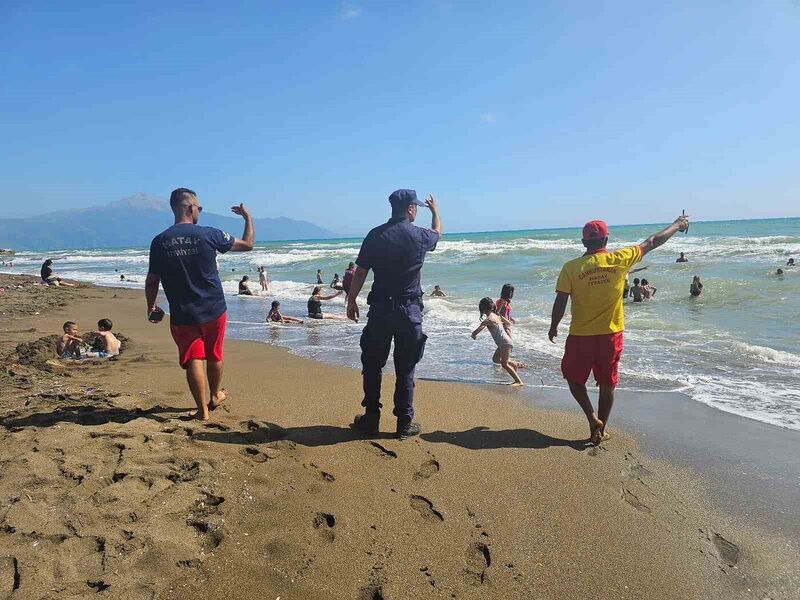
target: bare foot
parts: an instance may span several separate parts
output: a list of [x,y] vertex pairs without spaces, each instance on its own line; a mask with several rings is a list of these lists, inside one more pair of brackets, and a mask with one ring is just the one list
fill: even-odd
[[210,420],[210,415],[206,412],[205,416],[198,410],[186,414],[191,419],[195,419],[203,421],[207,421]]
[[524,383],[522,381],[518,381],[513,383],[512,382],[512,387],[520,387],[524,386]]
[[218,393],[216,397],[211,399],[208,405],[208,410],[213,411],[217,409],[228,397],[227,391],[223,387]]
[[596,418],[594,424],[590,424],[590,442],[595,445],[599,445],[600,442],[603,441],[603,434],[604,426],[603,422]]

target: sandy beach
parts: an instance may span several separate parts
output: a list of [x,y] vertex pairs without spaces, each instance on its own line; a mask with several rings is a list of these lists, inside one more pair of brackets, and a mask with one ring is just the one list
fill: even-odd
[[[614,438],[598,449],[586,446],[585,418],[577,411],[536,404],[534,396],[433,381],[419,381],[415,403],[424,434],[401,443],[388,435],[394,425],[391,417],[383,421],[384,438],[364,440],[347,426],[360,408],[361,378],[352,370],[306,360],[260,342],[226,341],[225,384],[231,396],[207,424],[186,417],[193,407],[166,323],[154,326],[145,320],[143,292],[86,286],[57,289],[31,285],[33,277],[1,276],[0,305],[0,598],[80,598],[99,593],[108,598],[224,598],[390,600],[413,598],[731,598],[800,598],[800,567],[797,538],[712,502],[712,483],[668,452],[646,453],[641,442],[642,423],[613,428]],[[53,342],[65,319],[74,320],[86,333],[104,316],[128,341],[118,360],[71,364],[54,359]],[[758,505],[757,486],[747,485],[748,502]],[[737,423],[727,423],[733,439]]]

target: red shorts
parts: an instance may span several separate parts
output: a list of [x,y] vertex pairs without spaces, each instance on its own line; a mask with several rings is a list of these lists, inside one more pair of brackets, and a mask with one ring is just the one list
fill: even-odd
[[180,366],[185,369],[189,360],[195,359],[208,360],[219,362],[223,360],[223,344],[226,326],[226,312],[215,320],[201,324],[179,325],[170,325],[171,334],[178,348]]
[[615,387],[618,381],[618,367],[623,348],[623,332],[589,336],[579,336],[569,335],[566,340],[565,351],[561,364],[562,375],[567,381],[578,384],[585,384],[591,371],[599,385]]

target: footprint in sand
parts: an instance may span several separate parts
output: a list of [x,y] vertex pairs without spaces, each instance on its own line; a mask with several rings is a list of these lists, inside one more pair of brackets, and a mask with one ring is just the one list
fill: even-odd
[[413,475],[413,479],[416,480],[427,479],[439,472],[440,468],[438,461],[433,458],[422,464],[417,472]]
[[734,567],[738,563],[740,550],[736,544],[728,540],[718,533],[712,530],[705,531],[701,530],[705,535],[707,542],[713,547],[714,553],[721,562],[730,567]]
[[201,539],[201,544],[205,550],[211,551],[217,548],[221,543],[224,537],[221,524],[208,518],[194,516],[190,515],[187,519],[186,523],[195,530]]
[[639,511],[649,514],[652,512],[650,507],[640,501],[638,497],[629,490],[623,487],[621,490],[621,496],[624,501]]
[[334,530],[336,522],[334,515],[322,512],[317,512],[313,520],[313,527],[318,530],[322,538],[329,542],[333,542],[335,538],[335,534]]
[[369,441],[368,444],[375,449],[376,449],[380,456],[387,458],[396,458],[398,457],[397,453],[387,448],[381,444],[377,442],[373,441]]
[[20,575],[18,562],[16,557],[10,556],[0,557],[0,596],[10,598],[14,592],[20,587]]
[[334,475],[325,471],[321,470],[316,464],[311,463],[307,466],[316,472],[317,475],[324,481],[328,482],[332,482],[336,479]]
[[243,455],[250,457],[254,462],[263,463],[268,460],[276,458],[280,455],[280,451],[272,448],[266,448],[262,450],[254,446],[244,447],[242,451]]
[[480,542],[474,542],[467,548],[466,555],[465,580],[469,585],[478,586],[486,583],[487,571],[491,565],[491,554],[487,545]]
[[417,495],[412,495],[409,500],[411,508],[418,512],[426,521],[433,522],[441,522],[445,520],[442,514],[434,508],[433,503],[425,497]]

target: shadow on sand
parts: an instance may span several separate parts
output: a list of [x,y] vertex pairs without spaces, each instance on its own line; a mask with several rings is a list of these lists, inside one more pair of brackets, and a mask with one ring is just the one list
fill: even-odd
[[486,427],[480,426],[468,430],[457,432],[436,431],[428,433],[422,433],[420,437],[426,441],[433,443],[447,443],[469,449],[476,450],[507,448],[518,448],[541,449],[557,446],[562,446],[582,451],[591,446],[587,439],[571,440],[553,437],[532,429],[516,429],[490,430]]

